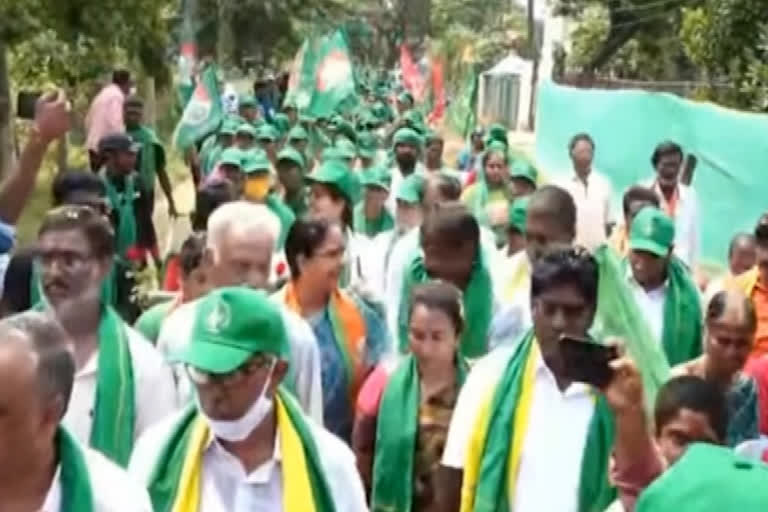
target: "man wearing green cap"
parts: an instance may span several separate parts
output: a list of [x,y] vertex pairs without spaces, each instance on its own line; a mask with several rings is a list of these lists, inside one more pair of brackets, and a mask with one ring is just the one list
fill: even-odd
[[345,137],[337,137],[334,146],[340,158],[342,159],[349,169],[355,169],[357,164],[357,147],[351,140]]
[[396,104],[398,115],[402,116],[406,112],[413,108],[414,104],[414,99],[412,94],[408,91],[404,91],[398,95],[397,99]]
[[283,189],[283,200],[288,207],[292,210],[297,219],[305,216],[308,212],[308,200],[304,178],[305,170],[305,162],[304,158],[300,152],[291,146],[286,146],[277,154],[277,174]]
[[288,133],[287,138],[288,144],[303,154],[308,150],[309,135],[304,127],[300,124],[295,124]]
[[369,238],[373,238],[380,233],[394,228],[394,220],[385,207],[386,202],[389,192],[389,179],[388,170],[382,167],[375,167],[360,171],[360,179],[364,189],[364,196],[363,201],[357,204],[354,209],[354,227],[355,231]]
[[239,195],[242,191],[243,179],[242,167],[245,156],[245,152],[236,147],[230,147],[221,152],[220,158],[213,173],[205,181],[210,182],[222,179],[230,182]]
[[658,208],[646,206],[633,218],[629,238],[629,253],[625,260],[627,281],[637,305],[657,342],[661,345],[670,365],[683,363],[701,355],[702,316],[700,298],[696,286],[683,262],[673,255],[675,234],[674,221]]
[[201,170],[202,168],[203,178],[208,177],[214,170],[217,162],[222,152],[226,149],[234,146],[236,131],[241,122],[228,118],[223,121],[217,134],[210,137],[203,143],[200,152]]
[[255,127],[249,123],[242,123],[237,127],[235,141],[238,148],[244,151],[254,148],[256,141],[257,132]]
[[[401,181],[406,177],[415,173],[424,173],[425,171],[423,166],[419,160],[421,155],[422,145],[422,138],[417,132],[409,128],[401,128],[395,132],[393,139],[393,148],[396,165],[391,170],[391,183],[392,189],[397,190]],[[394,196],[392,196],[388,202],[388,207],[391,211],[395,211]]]
[[293,397],[281,384],[290,370],[287,334],[279,307],[263,292],[240,286],[214,290],[194,304],[193,326],[189,344],[172,354],[172,358],[182,364],[196,391],[195,406],[158,425],[142,439],[131,464],[131,473],[146,483],[155,511],[215,512],[257,510],[314,510],[318,512],[357,512],[366,509],[364,490],[356,470],[354,455],[341,441],[307,418]]
[[250,202],[265,204],[280,220],[281,229],[277,244],[278,249],[282,249],[287,233],[295,220],[295,216],[291,210],[272,189],[272,182],[273,178],[270,172],[271,166],[265,152],[261,150],[256,150],[245,156],[242,169],[245,177],[243,188],[243,198]]
[[0,431],[0,451],[3,455],[3,463],[0,469],[0,493],[3,511],[98,512],[121,510],[128,512],[148,512],[152,510],[147,492],[124,471],[101,455],[80,443],[62,421],[68,406],[75,377],[75,358],[69,338],[57,321],[46,313],[29,311],[0,320],[0,399],[3,427]]
[[520,159],[514,162],[510,170],[510,181],[509,185],[512,196],[516,198],[527,197],[533,194],[537,188],[538,172],[532,165],[524,160]]
[[375,137],[372,133],[365,131],[358,134],[357,141],[357,148],[359,159],[359,169],[365,170],[374,166],[378,160],[378,145]]
[[277,151],[277,143],[279,138],[279,134],[274,126],[265,122],[257,129],[256,136],[259,146],[266,153],[269,160],[273,165],[276,163]]
[[243,95],[239,98],[238,107],[238,114],[248,123],[254,126],[260,124],[262,118],[259,105],[253,95]]

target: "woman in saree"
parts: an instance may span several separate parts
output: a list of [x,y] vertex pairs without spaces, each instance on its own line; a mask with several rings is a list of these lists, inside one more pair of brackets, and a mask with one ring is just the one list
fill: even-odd
[[461,293],[456,287],[443,281],[433,281],[414,287],[409,318],[409,354],[398,361],[380,365],[365,382],[358,398],[352,445],[357,457],[358,468],[369,496],[372,511],[394,510],[427,512],[440,510],[436,497],[435,479],[455,403],[466,372],[466,364],[457,351],[464,323]]

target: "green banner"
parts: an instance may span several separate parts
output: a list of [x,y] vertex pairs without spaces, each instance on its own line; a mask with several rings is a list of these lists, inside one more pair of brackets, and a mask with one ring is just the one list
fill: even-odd
[[183,151],[190,147],[218,128],[223,117],[223,113],[215,68],[214,66],[208,66],[203,72],[195,87],[194,92],[186,106],[182,116],[176,128],[173,139],[176,147]]
[[455,132],[467,137],[475,127],[476,117],[478,86],[478,75],[474,72],[469,72],[465,78],[460,88],[452,99],[451,103],[447,109],[447,118],[449,125]]
[[693,182],[698,198],[700,245],[703,262],[725,263],[730,238],[738,231],[751,232],[759,217],[768,207],[768,181],[764,172],[768,166],[768,115],[748,113],[726,109],[712,104],[689,101],[671,94],[629,90],[618,91],[577,89],[546,82],[538,90],[536,155],[540,168],[552,175],[570,173],[572,168],[567,148],[570,138],[578,132],[588,132],[596,142],[594,167],[612,180],[616,204],[620,204],[622,194],[629,186],[649,180],[655,175],[650,159],[656,144],[670,139],[681,145],[686,155],[694,155],[697,160]]

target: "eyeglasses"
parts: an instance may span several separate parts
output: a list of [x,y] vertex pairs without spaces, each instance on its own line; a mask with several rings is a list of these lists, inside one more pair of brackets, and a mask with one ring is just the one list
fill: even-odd
[[190,365],[185,365],[185,369],[190,381],[196,385],[203,386],[209,386],[216,385],[227,388],[235,387],[257,371],[273,367],[276,362],[275,358],[260,356],[256,356],[231,372],[221,374],[208,372]]

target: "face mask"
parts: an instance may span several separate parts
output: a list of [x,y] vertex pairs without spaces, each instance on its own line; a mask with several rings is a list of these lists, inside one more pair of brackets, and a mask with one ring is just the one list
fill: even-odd
[[270,178],[268,173],[263,176],[246,179],[244,186],[244,195],[246,199],[254,201],[259,201],[264,199],[268,194],[270,187]]
[[250,407],[248,411],[239,419],[230,421],[213,419],[207,416],[203,409],[198,402],[198,409],[205,418],[215,436],[223,440],[233,442],[238,442],[245,439],[262,423],[273,407],[273,400],[265,395],[269,386],[276,361],[273,361],[269,370],[269,374],[259,397]]

